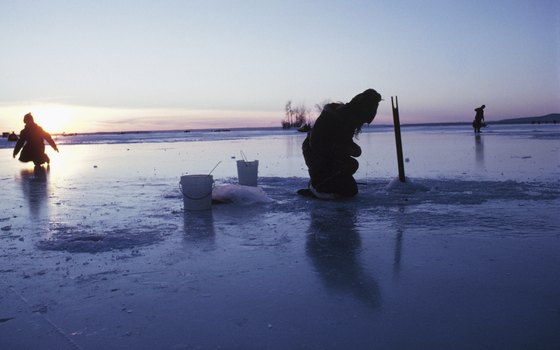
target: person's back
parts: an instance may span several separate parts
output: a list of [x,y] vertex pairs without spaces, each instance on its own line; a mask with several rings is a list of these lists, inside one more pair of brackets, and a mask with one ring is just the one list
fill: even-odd
[[307,162],[321,163],[323,159],[331,159],[336,153],[337,146],[343,143],[345,139],[352,138],[352,131],[349,136],[343,130],[344,121],[337,112],[337,108],[342,104],[331,103],[325,107],[315,123],[309,134],[304,151],[304,157]]
[[25,127],[20,133],[20,137],[14,148],[13,157],[15,158],[21,149],[21,153],[19,159],[22,162],[28,162],[33,161],[36,166],[38,166],[44,163],[50,163],[50,159],[45,153],[45,148],[44,141],[48,142],[54,150],[58,152],[58,148],[50,135],[34,122],[32,115],[30,113],[25,115],[24,119]]

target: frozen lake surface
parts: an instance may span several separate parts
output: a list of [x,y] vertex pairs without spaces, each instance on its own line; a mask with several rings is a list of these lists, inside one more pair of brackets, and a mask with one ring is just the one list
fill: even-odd
[[[305,135],[289,131],[241,131],[72,136],[58,138],[60,154],[49,152],[53,164],[43,173],[12,159],[12,144],[0,144],[0,349],[50,348],[55,349],[448,349],[559,349],[560,345],[560,130],[559,126],[492,126],[476,137],[467,127],[410,127],[402,129],[407,183],[394,182],[397,172],[395,144],[391,128],[369,128],[358,138],[363,150],[358,174],[360,194],[352,200],[329,202],[297,196],[295,191],[307,185],[307,171],[299,149]],[[185,212],[179,185],[180,175],[213,173],[216,188],[237,183],[236,163],[243,151],[250,160],[259,159],[259,186],[269,201],[265,203],[240,203],[213,205],[211,211]]]

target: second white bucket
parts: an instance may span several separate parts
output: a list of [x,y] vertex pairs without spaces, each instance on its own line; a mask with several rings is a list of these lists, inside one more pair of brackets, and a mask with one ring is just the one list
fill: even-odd
[[238,183],[241,185],[257,187],[258,169],[258,164],[259,164],[258,160],[251,161],[239,160],[237,161],[238,179]]
[[184,207],[185,210],[194,211],[211,209],[212,200],[213,180],[212,175],[187,175],[181,176],[180,185],[181,191],[183,195]]

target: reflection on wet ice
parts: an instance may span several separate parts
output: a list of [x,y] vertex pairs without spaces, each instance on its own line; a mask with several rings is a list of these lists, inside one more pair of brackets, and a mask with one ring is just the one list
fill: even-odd
[[478,135],[475,135],[475,151],[476,163],[479,168],[483,168],[484,166],[484,146],[482,138],[480,134],[476,134]]
[[32,220],[40,219],[41,211],[46,205],[46,200],[48,197],[48,178],[49,168],[40,167],[36,167],[33,169],[22,169],[20,175],[19,180],[24,197],[29,204],[30,215]]
[[215,247],[215,234],[213,213],[212,210],[203,210],[201,211],[184,211],[184,235],[185,241],[197,244],[203,244],[208,245],[207,249]]
[[361,238],[356,227],[356,212],[350,208],[338,209],[315,208],[311,210],[311,219],[307,238],[306,251],[325,286],[338,292],[349,292],[356,298],[364,302],[374,309],[380,305],[380,292],[378,284],[372,276],[367,275],[360,260]]

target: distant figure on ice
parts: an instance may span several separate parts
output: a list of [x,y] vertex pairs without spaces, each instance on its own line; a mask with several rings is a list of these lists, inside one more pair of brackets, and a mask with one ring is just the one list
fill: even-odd
[[484,122],[484,111],[485,105],[480,106],[482,107],[475,108],[475,118],[473,121],[472,125],[474,129],[475,133],[480,133],[480,128],[486,126]]
[[45,163],[50,164],[50,159],[45,153],[45,149],[44,140],[46,140],[53,149],[58,152],[58,149],[50,134],[44,131],[40,126],[35,123],[32,115],[29,113],[25,115],[23,120],[25,124],[24,129],[20,132],[20,136],[15,146],[13,153],[14,159],[21,149],[21,153],[19,159],[22,162],[34,161],[35,166],[39,166]]
[[7,141],[11,141],[14,142],[18,140],[18,136],[12,131],[13,132],[9,134],[7,139],[9,140]]
[[359,164],[355,158],[361,155],[361,149],[352,139],[359,134],[364,123],[370,124],[376,115],[379,103],[382,99],[380,94],[373,89],[369,89],[357,95],[349,103],[331,103],[326,105],[302,144],[303,155],[310,175],[310,181],[307,189],[297,191],[303,195],[312,195],[318,198],[329,199],[340,197],[353,197],[359,192],[353,174],[358,170]]

